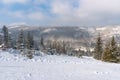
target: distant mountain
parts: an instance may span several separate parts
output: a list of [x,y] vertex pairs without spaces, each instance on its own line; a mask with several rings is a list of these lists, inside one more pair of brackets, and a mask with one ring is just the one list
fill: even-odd
[[90,33],[92,33],[89,29],[85,28],[75,27],[43,27],[33,26],[19,25],[15,25],[13,26],[14,25],[8,27],[11,32],[18,32],[20,30],[24,30],[26,32],[27,31],[31,31],[35,34],[38,34],[39,32],[39,35],[51,36],[51,38],[69,38],[76,39],[88,37],[92,36],[92,34]]
[[120,42],[120,25],[115,25],[113,26],[106,26],[98,27],[95,29],[95,33],[100,33],[104,40],[107,40],[113,36],[116,38],[117,42]]
[[82,44],[82,46],[86,46],[88,42],[90,42],[94,39],[92,39],[94,36],[93,37],[94,29],[92,29],[81,27],[73,27],[75,26],[71,27],[42,27],[34,26],[18,25],[13,25],[8,27],[10,31],[12,36],[14,37],[12,38],[16,40],[17,37],[19,32],[21,29],[24,30],[25,34],[26,33],[29,31],[31,31],[35,37],[36,42],[40,41],[41,34],[43,36],[45,41],[52,40],[56,40],[67,41],[73,43],[72,46],[76,47],[80,47]]
[[117,41],[120,42],[120,27],[119,25],[111,26],[107,26],[91,27],[66,27],[68,26],[64,27],[46,27],[34,26],[30,26],[23,24],[16,24],[8,26],[9,30],[11,33],[12,38],[15,40],[17,39],[18,35],[20,30],[24,30],[25,35],[28,31],[33,32],[31,33],[35,36],[34,38],[37,44],[40,41],[41,35],[43,36],[45,41],[47,42],[49,40],[56,40],[67,41],[72,43],[72,46],[77,47],[77,48],[82,46],[83,48],[83,46],[87,47],[88,45],[92,44],[94,45],[96,37],[97,37],[98,33],[100,33],[104,41],[105,40],[109,40],[111,36],[115,36]]

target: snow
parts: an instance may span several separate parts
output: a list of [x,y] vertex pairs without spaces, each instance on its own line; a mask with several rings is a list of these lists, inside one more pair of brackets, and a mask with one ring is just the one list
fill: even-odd
[[[87,48],[83,46],[79,47],[81,48],[75,48],[75,50],[79,51],[79,50],[87,52]],[[89,48],[89,49],[91,52],[94,51],[94,48]]]
[[34,58],[33,59],[29,59],[25,57],[22,56],[18,53],[13,50],[7,50],[10,52],[0,51],[0,80],[119,80],[120,78],[119,74],[120,72],[120,64],[111,63],[107,63],[100,61],[98,61],[94,59],[91,57],[84,57],[84,56],[81,58],[67,56],[63,55],[59,56],[55,55],[50,55],[34,56]]
[[29,25],[26,23],[23,22],[19,23],[13,23],[8,25],[12,27],[9,28],[16,28],[20,26],[21,25]]
[[42,32],[47,33],[48,33],[52,31],[56,31],[56,29],[54,28],[50,28],[52,29],[46,29]]
[[118,25],[114,25],[116,26],[108,26],[98,27],[96,28],[96,32],[94,33],[101,33],[102,37],[106,38],[110,37],[109,38],[113,36],[114,34],[114,36],[119,35],[120,35],[120,26]]
[[103,28],[96,28],[97,31],[101,30],[99,31],[103,30],[106,30],[108,28],[105,27],[101,27]]

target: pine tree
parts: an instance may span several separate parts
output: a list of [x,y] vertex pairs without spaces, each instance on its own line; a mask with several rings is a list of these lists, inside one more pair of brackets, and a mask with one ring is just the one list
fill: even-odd
[[41,45],[44,50],[45,48],[44,41],[43,34],[41,37],[40,45]]
[[103,52],[103,47],[102,40],[100,34],[99,34],[97,39],[96,42],[95,51],[93,55],[94,58],[98,60],[100,60]]
[[31,32],[28,32],[27,37],[27,48],[30,49],[34,48],[34,44],[33,35],[29,33]]
[[8,33],[8,29],[4,24],[2,31],[3,29],[4,39],[4,44],[7,48],[8,46],[9,34]]
[[60,45],[62,45],[60,41],[57,42],[57,46],[56,50],[59,54],[62,53],[62,46]]
[[63,43],[62,50],[65,55],[67,51],[66,48],[66,44],[63,40],[62,45]]
[[12,48],[12,39],[10,35],[8,37],[8,47],[11,48]]
[[110,44],[111,50],[113,52],[117,50],[117,48],[116,42],[114,36],[112,36],[111,43],[110,42],[111,46]]
[[112,36],[110,48],[111,53],[112,57],[112,61],[114,61],[114,63],[117,59],[116,60],[117,55],[116,57],[115,55],[117,51],[117,46],[114,36]]
[[31,35],[30,37],[30,32],[28,32],[27,35],[26,43],[27,49],[31,49],[31,45],[30,41],[32,41],[30,39]]
[[33,57],[34,52],[33,54],[34,43],[33,36],[29,31],[27,34],[27,39],[26,44],[27,48],[27,52],[26,56],[30,59],[34,58]]
[[25,46],[24,41],[24,37],[23,30],[21,30],[18,37],[17,44],[17,48],[18,50],[19,48],[22,53]]
[[108,44],[106,45],[101,58],[103,61],[109,61],[111,59],[112,55],[110,49],[110,43],[106,43]]
[[103,53],[102,58],[103,61],[112,62],[117,62],[117,60],[116,56],[117,58],[116,54],[118,53],[117,46],[115,41],[114,36],[113,36],[109,44],[110,45],[107,45]]

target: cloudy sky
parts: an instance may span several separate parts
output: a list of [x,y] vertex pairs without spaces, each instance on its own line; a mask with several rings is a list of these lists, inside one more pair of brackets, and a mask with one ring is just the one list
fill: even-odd
[[22,23],[32,25],[36,25],[49,26],[47,25],[54,26],[75,26],[86,26],[103,25],[113,25],[120,24],[120,0],[0,0],[0,25],[6,24],[7,25],[17,23]]

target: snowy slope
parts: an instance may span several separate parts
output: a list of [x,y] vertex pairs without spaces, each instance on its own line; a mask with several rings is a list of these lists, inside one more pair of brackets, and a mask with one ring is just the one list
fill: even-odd
[[106,37],[110,37],[114,35],[114,36],[119,35],[120,37],[120,26],[119,25],[116,25],[112,26],[104,26],[96,28],[96,32],[99,33],[101,33],[102,36],[106,38]]
[[30,60],[26,58],[21,56],[18,54],[14,54],[6,52],[0,51],[0,80],[119,80],[120,78],[119,74],[120,72],[120,64],[108,63],[103,62],[92,59],[94,58],[88,57],[90,58],[86,57],[80,58],[64,56],[48,55],[41,56],[37,56]]

